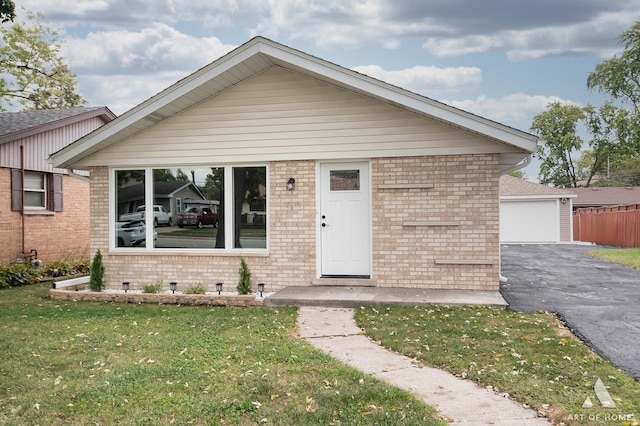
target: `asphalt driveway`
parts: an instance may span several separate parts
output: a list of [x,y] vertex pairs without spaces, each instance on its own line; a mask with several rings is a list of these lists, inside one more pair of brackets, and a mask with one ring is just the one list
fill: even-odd
[[509,280],[501,285],[501,292],[511,309],[522,312],[544,311],[557,313],[575,333],[598,353],[608,358],[618,367],[627,372],[636,379],[640,381],[640,271],[584,256],[585,251],[608,248],[589,245],[501,245],[502,273]]

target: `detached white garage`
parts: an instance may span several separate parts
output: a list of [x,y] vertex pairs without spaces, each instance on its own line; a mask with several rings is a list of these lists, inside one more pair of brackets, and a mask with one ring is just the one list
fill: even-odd
[[572,199],[577,195],[567,190],[554,188],[530,182],[506,175],[500,178],[500,243],[556,243],[572,241]]

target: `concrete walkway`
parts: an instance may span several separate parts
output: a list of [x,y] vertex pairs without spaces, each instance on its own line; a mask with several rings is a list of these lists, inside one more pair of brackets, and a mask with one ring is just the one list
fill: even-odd
[[382,348],[363,335],[355,323],[353,309],[337,308],[307,307],[303,306],[299,308],[298,324],[300,336],[315,347],[320,349],[341,361],[365,373],[403,389],[437,409],[442,417],[451,424],[478,425],[550,425],[544,418],[538,418],[534,410],[524,408],[521,404],[481,387],[468,380],[463,380],[443,371],[427,367],[419,367],[409,358]]
[[484,305],[498,307],[506,307],[507,303],[498,291],[458,290],[399,288],[375,287],[343,286],[292,286],[283,289],[265,298],[263,303],[267,306],[318,306],[348,308],[353,308],[363,306],[391,306],[398,305],[423,306],[436,304],[454,306],[477,305]]

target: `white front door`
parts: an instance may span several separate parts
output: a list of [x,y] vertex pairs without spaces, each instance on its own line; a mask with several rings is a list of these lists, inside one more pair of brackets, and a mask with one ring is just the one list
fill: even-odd
[[320,258],[320,274],[324,277],[356,277],[369,278],[371,274],[371,244],[369,162],[363,162],[357,163],[336,163],[320,165]]

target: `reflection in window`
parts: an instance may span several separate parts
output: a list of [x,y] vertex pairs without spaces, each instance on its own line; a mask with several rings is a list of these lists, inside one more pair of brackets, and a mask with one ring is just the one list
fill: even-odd
[[144,247],[146,243],[144,216],[144,202],[145,198],[144,185],[145,170],[121,170],[116,172],[116,224],[115,228],[116,236],[116,245],[119,247]]
[[158,228],[158,236],[153,247],[160,248],[186,248],[201,249],[224,248],[224,224],[220,201],[223,194],[224,180],[224,168],[200,168],[191,167],[174,169],[153,169],[153,175],[154,179],[153,192],[154,203],[162,206],[172,214],[172,227]]
[[119,247],[130,247],[145,246],[144,230],[145,212],[145,200],[152,200],[155,214],[170,214],[170,220],[159,220],[158,228],[148,227],[148,231],[154,232],[153,248],[206,249],[263,249],[267,247],[267,205],[266,166],[258,167],[191,167],[147,170],[148,176],[153,176],[152,194],[145,194],[145,170],[126,170],[116,171],[117,229]]
[[351,191],[360,189],[360,170],[331,170],[330,173],[330,191]]
[[233,167],[234,211],[234,248],[266,248],[266,225],[267,221],[266,204],[267,189],[266,184],[266,167]]

